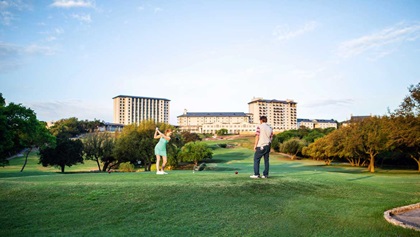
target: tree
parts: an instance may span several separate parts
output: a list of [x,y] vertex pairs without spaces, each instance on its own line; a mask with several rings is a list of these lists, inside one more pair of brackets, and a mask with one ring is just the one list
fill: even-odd
[[420,82],[416,86],[412,85],[409,88],[410,94],[405,97],[399,107],[391,115],[389,126],[388,125],[389,141],[388,146],[392,149],[398,150],[406,154],[416,162],[418,166],[418,170],[420,173],[420,102]]
[[408,88],[410,93],[410,94],[405,97],[400,105],[398,109],[395,110],[393,115],[396,116],[409,116],[418,117],[420,114],[420,84],[419,82],[416,86],[412,85]]
[[282,143],[294,137],[298,137],[299,139],[299,134],[297,130],[288,130],[283,132],[282,132],[278,134],[275,136],[279,143]]
[[223,128],[221,129],[216,131],[216,133],[218,136],[222,136],[228,134],[228,130]]
[[[161,123],[157,124],[151,120],[146,121],[142,121],[139,125],[134,124],[125,126],[122,132],[119,136],[116,142],[114,151],[114,155],[117,160],[118,165],[120,163],[127,162],[136,163],[140,160],[144,165],[145,171],[150,171],[152,163],[155,159],[154,150],[157,140],[152,137],[157,126],[159,130],[164,131],[167,129],[175,130],[168,124]],[[168,160],[172,159],[168,156]]]
[[182,133],[181,131],[181,136],[183,140],[184,143],[199,141],[201,141],[201,139],[198,134],[189,132],[190,131],[183,131]]
[[389,136],[388,147],[402,152],[402,153],[406,154],[417,163],[418,170],[420,173],[420,116],[406,115],[408,116],[392,116],[387,127]]
[[104,167],[103,167],[102,171],[106,171],[109,165],[115,160],[112,155],[112,151],[115,143],[115,139],[110,136],[110,134],[103,132],[97,132],[89,134],[82,140],[84,144],[84,148],[83,152],[85,155],[86,159],[96,161],[99,171],[101,171],[101,167],[100,162],[104,163]]
[[309,145],[309,146],[302,148],[302,154],[316,160],[324,160],[327,165],[331,164],[332,159],[329,159],[328,155],[326,150],[328,146],[328,139],[327,137],[323,137],[318,139],[314,142]]
[[351,166],[364,166],[368,160],[363,152],[359,149],[362,145],[362,141],[360,137],[361,135],[358,128],[360,124],[354,123],[349,126],[340,128],[332,133],[331,132],[332,137],[334,135],[339,141],[337,147],[338,152],[337,154],[340,158],[344,158],[349,162]]
[[291,159],[295,159],[298,153],[302,151],[302,149],[306,144],[305,142],[298,138],[292,138],[284,142],[280,147],[280,151],[291,155]]
[[0,93],[0,162],[3,166],[8,163],[7,158],[25,149],[25,161],[21,170],[21,172],[24,170],[27,160],[29,154],[34,147],[38,147],[54,143],[54,137],[50,134],[46,128],[46,124],[37,120],[36,115],[34,111],[19,104],[10,103],[6,107],[5,100]]
[[181,149],[185,144],[180,134],[176,132],[175,132],[171,134],[171,139],[169,142],[167,146],[167,150],[168,160],[167,166],[172,167],[177,167],[180,160],[179,153],[180,155]]
[[104,125],[104,121],[100,121],[100,120],[95,119],[92,121],[87,120],[81,121],[80,122],[82,127],[84,131],[91,133],[97,131],[98,127],[102,126]]
[[213,154],[211,150],[205,143],[199,142],[189,142],[183,146],[179,155],[184,162],[192,162],[197,166],[199,162],[205,159],[211,159]]
[[25,160],[20,172],[24,172],[23,171],[27,163],[28,157],[33,148],[37,147],[41,149],[45,148],[47,146],[51,145],[55,145],[56,141],[56,139],[49,131],[46,126],[45,122],[36,121],[39,123],[34,123],[31,128],[31,129],[22,140],[22,143],[25,144],[26,148],[27,148],[25,156]]
[[388,136],[386,128],[385,130],[386,122],[385,124],[386,117],[369,117],[359,122],[358,131],[360,135],[360,144],[359,149],[367,155],[368,155],[369,164],[368,169],[371,173],[375,172],[375,158],[380,152],[384,152],[387,148]]
[[[145,161],[151,159],[151,157],[143,157],[144,153],[142,154],[141,150],[145,150],[146,152],[149,150],[153,150],[153,146],[145,147],[141,147],[140,142],[141,138],[137,130],[137,124],[133,124],[124,127],[121,133],[116,141],[115,148],[113,153],[117,161],[115,165],[126,162],[130,162],[134,163],[139,160],[145,163],[145,171],[149,171]],[[149,141],[153,139],[153,137],[149,137]],[[147,156],[151,156],[150,154]]]
[[312,129],[314,130],[310,130],[307,134],[302,137],[304,141],[305,140],[307,143],[311,143],[313,142],[318,138],[320,138],[326,135],[323,133],[318,129]]
[[83,163],[83,143],[79,140],[71,140],[67,138],[61,138],[57,140],[57,145],[54,147],[46,147],[40,150],[40,158],[39,162],[43,167],[52,166],[57,166],[61,168],[61,172],[65,172],[65,166],[70,167],[78,163]]
[[63,119],[56,121],[53,126],[49,127],[52,134],[58,138],[71,138],[86,132],[84,128],[83,127],[82,123],[80,123],[76,117],[70,117],[72,118]]

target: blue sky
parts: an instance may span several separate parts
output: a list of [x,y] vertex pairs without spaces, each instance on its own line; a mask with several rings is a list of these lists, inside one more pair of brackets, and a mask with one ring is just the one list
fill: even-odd
[[236,0],[220,0],[205,1],[179,0],[175,1],[59,0],[14,1],[0,0],[0,91],[8,102],[20,103],[33,109],[40,120],[51,121],[74,116],[80,119],[97,119],[113,122],[113,96],[127,95],[166,98],[171,100],[170,123],[177,124],[176,118],[186,109],[191,112],[248,112],[248,103],[254,97],[283,100],[292,99],[298,103],[298,118],[347,120],[351,115],[383,115],[397,107],[408,93],[408,86],[420,82],[420,1],[416,0],[293,1],[267,0],[242,1]]

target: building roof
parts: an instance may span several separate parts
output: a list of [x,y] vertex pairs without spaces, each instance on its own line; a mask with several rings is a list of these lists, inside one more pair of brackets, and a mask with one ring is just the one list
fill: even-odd
[[315,120],[319,123],[338,123],[334,120],[332,119],[326,120],[328,119],[313,119]]
[[146,97],[138,96],[122,95],[121,95],[119,95],[112,98],[113,99],[120,97],[124,97],[123,98],[127,97],[132,98],[146,99],[150,99],[163,100],[170,101],[169,99],[163,98]]
[[176,117],[245,117],[248,115],[243,112],[187,112],[187,113]]
[[297,102],[295,102],[292,100],[278,100],[274,99],[270,100],[260,98],[256,98],[254,99],[250,102],[248,104],[259,102],[274,103],[292,104],[297,104]]
[[326,123],[338,123],[335,120],[331,119],[302,119],[298,118],[297,121],[298,122],[311,122]]
[[313,122],[313,120],[311,119],[302,119],[298,118],[297,121],[298,122]]

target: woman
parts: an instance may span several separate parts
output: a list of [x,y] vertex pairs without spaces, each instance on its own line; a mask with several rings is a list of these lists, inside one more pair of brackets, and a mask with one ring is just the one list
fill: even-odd
[[[156,163],[156,170],[157,170],[156,174],[169,174],[164,171],[164,170],[167,160],[166,145],[169,141],[171,139],[170,136],[173,132],[169,129],[167,129],[164,134],[159,131],[157,127],[154,136],[155,139],[159,139],[159,141],[156,145],[155,147]],[[163,160],[162,165],[160,170],[159,168],[160,160],[161,156]]]

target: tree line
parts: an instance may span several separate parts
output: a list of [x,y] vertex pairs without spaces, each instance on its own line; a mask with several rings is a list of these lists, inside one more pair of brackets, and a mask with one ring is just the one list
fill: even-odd
[[60,168],[61,172],[65,172],[65,167],[70,167],[88,160],[92,160],[96,162],[99,171],[107,171],[118,168],[121,164],[140,165],[147,171],[151,171],[152,162],[155,162],[154,147],[158,141],[152,137],[157,126],[162,131],[170,129],[175,131],[168,145],[168,166],[177,167],[180,162],[191,162],[197,165],[202,160],[212,158],[212,150],[205,144],[200,142],[199,135],[186,132],[178,132],[175,127],[168,124],[146,121],[136,124],[125,126],[121,133],[98,132],[98,127],[102,126],[105,122],[97,120],[80,120],[74,117],[58,120],[48,129],[46,123],[38,120],[34,111],[20,104],[10,103],[8,105],[0,92],[0,165],[5,166],[14,155],[23,152],[25,157],[25,161],[20,172],[24,170],[30,152],[34,149],[38,149],[39,163],[43,166],[54,166]]
[[305,128],[301,128],[297,130],[287,131],[276,135],[272,144],[274,150],[290,154],[292,159],[298,155],[318,160],[323,160],[328,166],[335,160],[345,160],[353,166],[367,166],[369,172],[375,172],[375,166],[379,157],[382,163],[386,160],[396,160],[410,159],[416,163],[418,171],[420,171],[420,83],[415,86],[413,85],[409,87],[410,94],[405,97],[399,107],[395,110],[383,116],[372,116],[359,120],[350,120],[347,126],[342,126],[338,129],[319,129],[309,130]]

